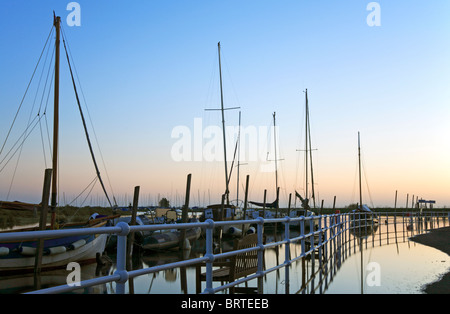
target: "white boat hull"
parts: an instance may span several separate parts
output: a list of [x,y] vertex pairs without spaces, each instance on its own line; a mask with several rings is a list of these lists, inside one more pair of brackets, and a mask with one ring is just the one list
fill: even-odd
[[[106,233],[95,236],[95,239],[73,250],[69,250],[58,254],[42,256],[42,269],[65,267],[71,262],[85,263],[94,262],[96,258],[96,253],[104,253],[107,237]],[[34,269],[35,261],[35,256],[31,256],[27,257],[0,259],[0,272],[7,271],[25,271]]]

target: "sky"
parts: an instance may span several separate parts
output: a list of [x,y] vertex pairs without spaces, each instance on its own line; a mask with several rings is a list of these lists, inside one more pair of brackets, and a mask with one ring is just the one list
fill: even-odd
[[[289,194],[305,192],[304,148],[305,144],[305,90],[308,90],[316,202],[330,208],[336,195],[336,206],[341,207],[358,202],[358,135],[360,131],[363,168],[363,202],[372,207],[394,206],[397,191],[397,207],[411,206],[412,195],[435,201],[437,207],[450,206],[450,88],[450,43],[448,39],[450,3],[446,0],[424,1],[372,1],[364,0],[338,1],[289,0],[203,1],[77,1],[79,10],[70,5],[70,1],[22,1],[3,0],[0,5],[0,142],[4,147],[0,154],[0,200],[41,202],[44,169],[52,167],[48,139],[51,135],[53,95],[47,102],[39,91],[51,66],[51,48],[46,64],[42,60],[21,107],[21,101],[53,24],[53,10],[59,16],[76,71],[79,91],[100,171],[110,196],[114,195],[120,206],[131,203],[134,186],[140,186],[140,205],[154,204],[163,196],[179,207],[184,203],[187,175],[192,174],[190,206],[218,203],[225,190],[221,112],[204,110],[221,108],[218,44],[220,41],[224,108],[238,108],[225,111],[228,172],[231,168],[241,113],[241,142],[238,192],[235,166],[230,181],[230,199],[244,199],[245,177],[249,175],[249,200],[262,201],[266,189],[268,203],[275,199],[275,157],[281,206],[287,206]],[[77,199],[75,198],[96,178],[78,111],[63,45],[61,46],[60,135],[59,162],[59,204],[106,205],[99,183]],[[11,157],[7,153],[36,114],[40,102],[49,108],[21,148]],[[272,125],[274,112],[276,116],[276,158]],[[20,105],[20,110],[10,136],[8,132]]]

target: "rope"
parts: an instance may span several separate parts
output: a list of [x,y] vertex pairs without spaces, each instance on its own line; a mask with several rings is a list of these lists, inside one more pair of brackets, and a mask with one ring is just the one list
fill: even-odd
[[97,176],[101,184],[103,190],[110,206],[113,207],[106,190],[103,182],[101,178],[100,173],[93,151],[92,146],[86,124],[82,109],[81,107],[79,98],[74,78],[71,66],[68,53],[66,46],[64,32],[63,34],[63,41],[67,59],[71,76],[75,94],[82,121],[85,132],[86,137],[93,162],[96,170]]
[[[3,167],[0,169],[0,173],[4,170],[6,166],[13,157],[22,146],[25,141],[32,132],[39,122],[40,116],[35,116],[35,117],[27,127],[20,137],[19,138],[13,145],[0,162],[0,165],[4,163]],[[16,147],[21,141],[22,143],[16,149]],[[14,151],[11,156],[7,159],[13,150],[15,150]],[[27,132],[31,126],[32,126],[32,127],[29,133],[28,131],[28,135]],[[38,118],[38,121],[34,122],[37,118]],[[35,123],[33,127],[32,124]],[[22,136],[24,138],[21,140]]]
[[114,195],[114,191],[111,182],[108,171],[107,170],[102,151],[100,147],[96,132],[91,118],[90,113],[82,86],[79,77],[76,66],[73,61],[72,53],[71,52],[69,43],[65,35],[65,32],[63,26],[62,29],[61,27],[63,35],[65,41],[67,41],[67,48],[70,58],[72,59],[73,65],[74,70],[81,93],[83,100],[84,101],[87,113],[91,126],[100,156],[104,169],[108,183],[113,195],[114,204],[117,206],[117,203]]
[[1,155],[3,151],[17,118],[22,106],[29,89],[32,81],[39,65],[43,54],[53,31],[53,25],[52,27],[46,41],[34,70],[28,84],[24,94],[17,110],[15,116],[6,136],[5,140],[0,150],[0,155]]
[[365,164],[363,156],[362,157],[363,161],[362,166],[363,166],[363,170],[366,186],[368,193],[372,208],[373,206],[374,208],[374,205],[370,190],[369,186],[368,181],[367,173],[365,168]]
[[[78,194],[68,205],[71,206],[86,190],[92,185],[91,189],[86,197],[82,203],[83,205],[87,198],[90,194],[92,190],[95,185],[95,184],[98,179],[98,177],[95,177],[86,187],[83,191]],[[74,217],[78,210],[73,214]]]

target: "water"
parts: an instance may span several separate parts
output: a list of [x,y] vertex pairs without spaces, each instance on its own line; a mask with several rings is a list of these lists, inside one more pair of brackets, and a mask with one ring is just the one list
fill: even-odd
[[[395,294],[399,293],[412,294],[422,293],[423,286],[437,280],[450,269],[450,260],[448,255],[436,249],[413,242],[408,238],[423,231],[428,225],[415,225],[413,229],[407,228],[407,220],[397,219],[395,226],[390,217],[388,225],[381,223],[378,229],[364,238],[361,242],[357,237],[347,233],[345,243],[338,252],[334,251],[331,243],[328,247],[327,262],[320,267],[319,259],[308,259],[295,261],[289,268],[290,276],[289,286],[287,287],[284,268],[268,274],[264,278],[263,294],[277,294],[294,293],[309,294],[313,293],[336,294],[379,294]],[[186,267],[167,270],[134,278],[127,284],[126,293],[147,294],[183,294],[196,292],[195,267]],[[202,256],[204,240],[200,239],[192,247],[191,251],[183,253],[179,252],[149,253],[133,258],[133,270],[178,261],[188,257],[193,258]],[[34,275],[23,276],[5,277],[0,278],[0,293],[6,294],[21,293],[34,290]],[[62,270],[42,273],[40,283],[42,288],[65,284],[70,271]],[[115,263],[102,269],[94,265],[83,266],[81,274],[83,281],[101,275],[114,274]],[[265,264],[267,269],[284,262],[284,246],[265,251]],[[105,294],[115,293],[115,282],[77,291],[74,293]],[[301,252],[300,244],[290,244],[291,258]],[[440,227],[448,226],[448,221],[440,221]],[[251,287],[256,287],[256,279],[247,284]],[[214,287],[221,284],[213,282]],[[231,242],[224,243],[230,247]],[[203,281],[202,290],[206,286]]]
[[[433,248],[422,245],[408,240],[407,242],[387,245],[380,247],[371,248],[363,252],[364,259],[363,263],[366,267],[363,268],[363,288],[362,293],[369,294],[401,294],[422,293],[423,286],[437,280],[440,275],[448,271],[450,266],[450,261],[447,254]],[[328,288],[326,294],[344,294],[348,293],[355,294],[361,293],[361,263],[359,253],[353,255],[344,263]],[[368,284],[367,279],[375,270],[366,266],[370,263],[378,263],[380,272],[380,282],[376,284],[371,281]]]

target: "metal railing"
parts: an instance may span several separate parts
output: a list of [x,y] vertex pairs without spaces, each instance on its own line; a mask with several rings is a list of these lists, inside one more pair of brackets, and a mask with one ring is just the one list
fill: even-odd
[[[116,294],[125,294],[125,283],[130,279],[144,275],[170,269],[195,265],[199,263],[206,263],[206,287],[202,293],[215,293],[257,278],[258,293],[263,294],[263,277],[269,273],[284,268],[285,278],[285,292],[289,293],[290,274],[289,269],[292,263],[303,258],[310,257],[314,262],[317,253],[320,269],[323,261],[322,256],[328,256],[328,248],[340,246],[347,241],[348,231],[357,229],[361,232],[365,229],[370,228],[370,223],[354,225],[355,221],[367,221],[367,215],[359,213],[324,215],[292,218],[288,217],[272,219],[237,220],[216,222],[210,219],[202,222],[179,224],[163,224],[131,226],[124,222],[120,222],[116,226],[84,229],[71,229],[27,232],[13,232],[0,234],[0,242],[43,239],[68,236],[102,234],[117,234],[117,246],[116,271],[111,275],[82,281],[74,285],[65,285],[29,292],[29,294],[44,294],[65,293],[102,284],[116,282]],[[165,230],[172,229],[188,229],[197,227],[205,229],[206,237],[206,253],[201,257],[136,270],[126,271],[127,250],[127,237],[131,232]],[[256,273],[218,287],[213,287],[212,276],[215,260],[226,258],[241,253],[258,250],[258,265]],[[257,239],[257,246],[252,248],[216,254],[213,253],[213,236],[215,228],[236,224],[241,225],[256,225]],[[439,227],[439,219],[450,221],[450,213],[427,213],[423,215],[397,212],[369,215],[381,221],[384,217],[389,224],[389,220],[402,216],[403,221],[408,221],[403,217],[409,217],[411,223],[429,219],[430,223],[436,223]],[[264,270],[264,251],[268,249],[284,246],[284,262]],[[280,224],[284,231],[284,237],[279,241],[264,243],[264,228],[266,224]],[[301,253],[297,256],[290,257],[290,247],[291,243],[301,243]],[[291,238],[290,224],[298,222],[299,234]],[[309,232],[305,233],[308,226]]]

